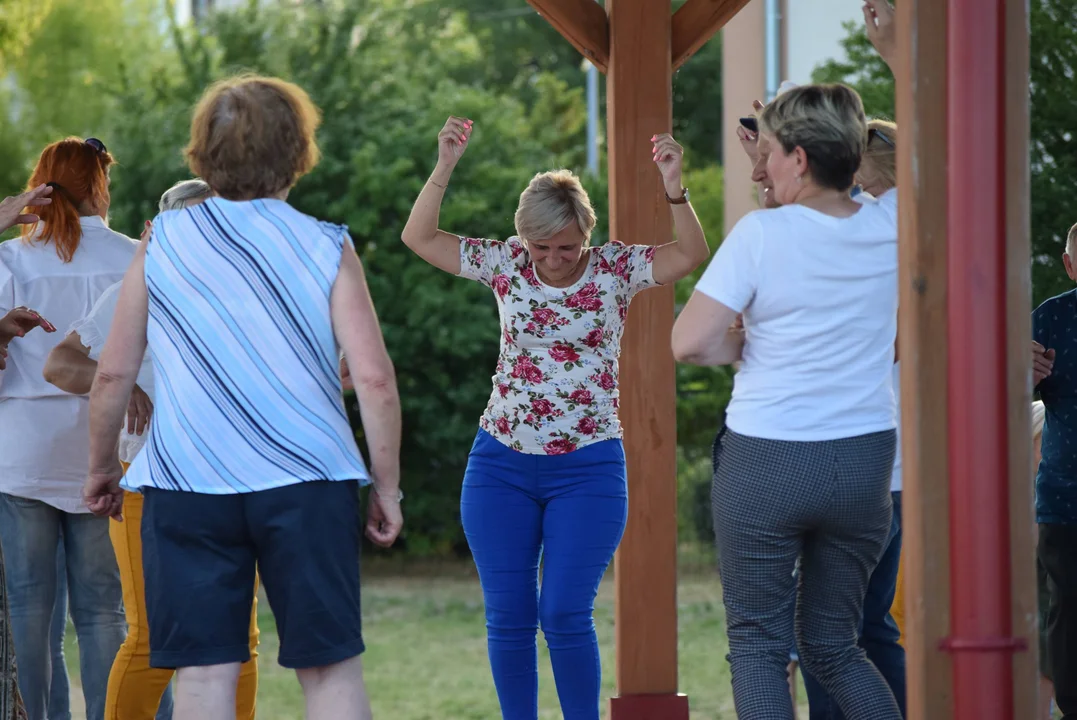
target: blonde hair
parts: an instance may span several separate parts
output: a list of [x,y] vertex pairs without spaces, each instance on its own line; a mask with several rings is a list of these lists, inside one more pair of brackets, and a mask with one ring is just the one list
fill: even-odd
[[190,202],[196,200],[200,201],[211,197],[213,192],[209,185],[200,179],[192,179],[177,182],[162,195],[159,202],[159,208],[160,212],[183,209]]
[[802,148],[806,155],[812,180],[819,186],[839,190],[847,190],[852,184],[866,147],[867,123],[861,98],[852,88],[842,84],[815,84],[795,87],[779,95],[762,110],[759,119],[760,130],[774,136],[786,153],[792,153],[796,147]]
[[315,167],[320,157],[314,134],[321,121],[320,112],[303,89],[296,85],[277,78],[252,75],[242,75],[217,82],[205,91],[193,113],[190,141],[186,149],[186,157],[193,173],[202,178],[224,199],[245,200],[273,196],[293,186],[297,180]]
[[896,164],[897,123],[881,119],[872,119],[867,123],[868,133],[867,143],[859,174],[864,183],[884,186],[889,189],[897,186]]
[[1066,253],[1073,257],[1077,251],[1077,224],[1074,224],[1068,232],[1066,244]]
[[596,223],[596,216],[588,195],[577,176],[569,170],[562,169],[536,174],[521,195],[515,217],[516,234],[524,241],[539,241],[549,239],[573,223],[578,227],[587,242]]

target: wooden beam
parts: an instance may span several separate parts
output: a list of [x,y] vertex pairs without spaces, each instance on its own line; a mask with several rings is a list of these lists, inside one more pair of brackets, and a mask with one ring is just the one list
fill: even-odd
[[751,0],[689,0],[673,14],[671,33],[671,53],[672,67],[674,71],[682,65],[733,18]]
[[594,0],[527,0],[528,4],[547,20],[551,25],[603,73],[607,72],[610,53],[609,26],[606,11]]
[[1038,715],[1038,610],[1035,562],[1036,527],[1034,517],[1034,471],[1032,463],[1030,406],[1031,402],[1029,340],[1031,336],[1030,314],[1032,298],[1030,263],[1030,183],[1029,144],[1030,134],[1028,78],[1029,66],[1029,19],[1026,0],[1005,0],[1005,88],[1003,100],[1005,105],[1006,245],[1007,365],[1010,501],[1012,635],[1026,641],[1028,650],[1014,656],[1013,673],[1014,718],[1032,718]]
[[903,525],[908,703],[909,720],[951,720],[952,716],[952,670],[950,656],[940,650],[940,643],[950,632],[950,568],[948,447],[947,228],[947,96],[946,92],[947,4],[936,0],[906,0],[896,3],[899,63],[897,81],[900,292],[899,333],[901,372],[903,478]]
[[[677,588],[676,439],[675,366],[669,343],[674,315],[673,285],[644,291],[635,297],[629,311],[620,362],[620,416],[623,423],[628,472],[629,514],[626,531],[615,560],[617,690],[620,697],[611,698],[610,720],[688,720],[688,699],[677,694]],[[671,130],[672,120],[670,30],[671,0],[606,0],[610,33],[610,58],[607,89],[610,237],[628,244],[662,244],[672,240],[671,216],[659,174],[653,163],[651,136]]]

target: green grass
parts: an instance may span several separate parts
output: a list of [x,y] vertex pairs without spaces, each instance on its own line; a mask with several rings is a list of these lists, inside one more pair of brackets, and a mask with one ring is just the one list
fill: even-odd
[[[489,720],[500,716],[487,659],[481,590],[470,566],[460,565],[402,572],[398,568],[366,567],[363,589],[364,634],[368,645],[364,660],[367,683],[376,718],[398,720]],[[678,588],[680,691],[689,694],[692,718],[734,718],[726,653],[725,625],[719,585],[713,575],[687,565]],[[274,621],[267,603],[260,602],[259,623],[261,631],[258,713],[259,720],[290,720],[303,718],[302,697],[293,673],[276,664],[278,645]],[[600,589],[595,616],[602,656],[603,676],[603,712],[608,697],[614,693],[613,585],[611,572]],[[548,652],[539,634],[540,718],[552,720],[560,717]],[[72,675],[73,695],[78,694],[77,648],[69,628],[67,661]],[[802,701],[801,718],[807,717]]]

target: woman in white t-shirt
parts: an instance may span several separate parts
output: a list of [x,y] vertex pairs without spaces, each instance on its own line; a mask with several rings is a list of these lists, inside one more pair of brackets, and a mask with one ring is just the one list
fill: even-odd
[[[896,201],[892,193],[872,203],[859,203],[848,194],[865,148],[867,126],[860,97],[848,87],[811,85],[788,90],[760,113],[760,148],[779,209],[754,211],[740,221],[725,240],[675,325],[672,348],[679,361],[702,365],[725,365],[742,358],[719,447],[713,499],[728,626],[734,697],[739,718],[793,718],[785,670],[793,640],[786,612],[796,596],[796,642],[804,668],[818,679],[850,720],[897,720],[901,714],[889,687],[856,644],[866,585],[889,537],[891,518],[890,478],[896,443],[892,374],[897,313]],[[743,313],[745,331],[732,329],[737,313]],[[792,573],[801,558],[799,589]]]
[[[142,493],[124,491],[123,522],[110,521],[110,536],[120,567],[129,633],[111,665],[104,720],[151,720],[155,717],[171,717],[172,698],[168,688],[175,671],[151,666],[140,529],[143,510]],[[45,367],[45,377],[59,388],[75,395],[86,395],[91,389],[99,357],[110,331],[123,281],[106,289],[88,315],[73,324],[67,336],[50,354]],[[148,351],[144,356],[128,405],[126,424],[119,437],[119,458],[125,471],[145,444],[154,401],[152,357]],[[249,636],[251,659],[242,665],[237,688],[237,720],[254,720],[257,685],[257,602],[256,598],[252,610]],[[162,195],[159,205],[160,212],[179,210],[199,204],[214,195],[212,189],[201,179],[180,181]]]
[[[118,568],[108,536],[108,521],[93,516],[82,502],[82,488],[89,465],[88,399],[63,393],[43,379],[43,363],[60,336],[35,332],[19,338],[0,333],[0,343],[7,346],[6,368],[0,371],[0,541],[4,546],[13,635],[19,660],[19,682],[30,720],[44,720],[49,710],[52,616],[56,604],[58,544],[63,542],[71,613],[79,641],[82,686],[89,718],[101,718],[109,666],[126,633]],[[105,288],[120,280],[134,256],[138,244],[108,227],[109,171],[114,159],[100,140],[71,137],[46,146],[39,158],[27,186],[49,185],[52,189],[50,205],[30,208],[41,220],[24,227],[21,239],[0,243],[0,316],[21,305],[36,311],[60,329],[86,314]]]

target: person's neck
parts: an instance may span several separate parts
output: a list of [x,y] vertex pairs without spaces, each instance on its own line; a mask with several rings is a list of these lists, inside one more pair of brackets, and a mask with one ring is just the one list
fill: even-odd
[[589,250],[585,248],[580,257],[579,261],[571,274],[567,277],[555,280],[545,277],[539,264],[535,264],[535,271],[541,281],[548,286],[560,289],[570,287],[580,279],[586,270],[589,259]]
[[846,217],[855,214],[859,209],[859,204],[849,196],[848,191],[842,191],[810,185],[806,185],[794,198],[793,202],[825,214],[840,217]]

